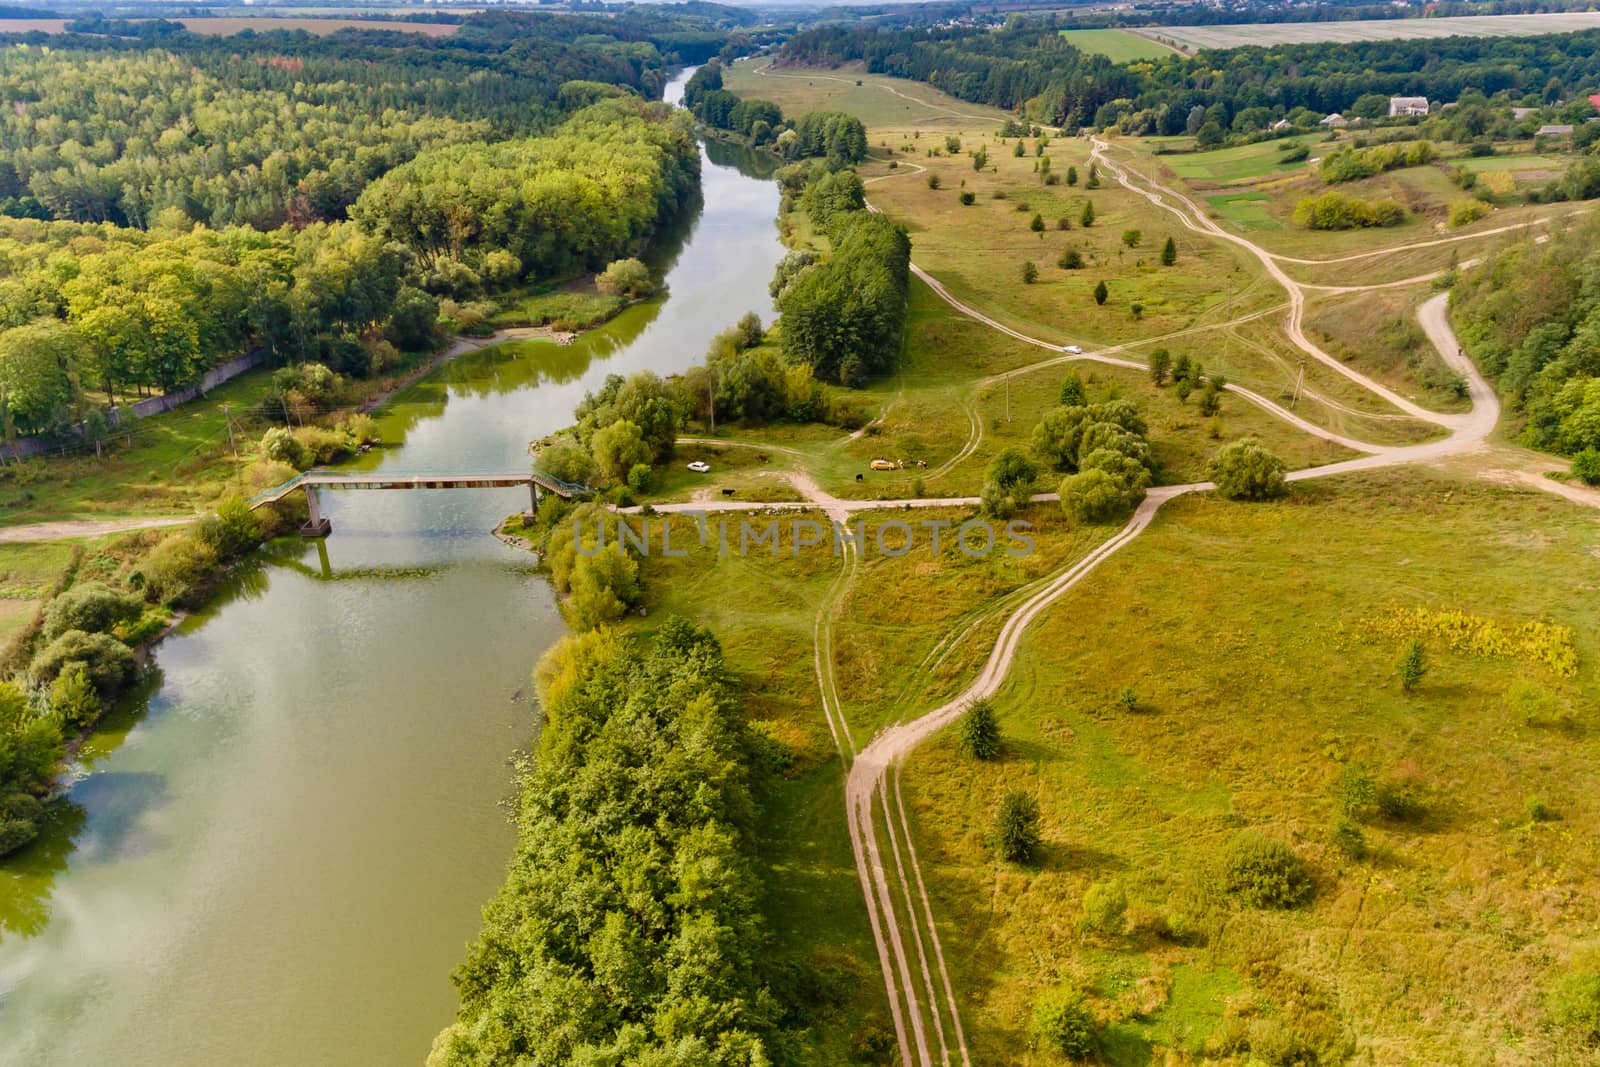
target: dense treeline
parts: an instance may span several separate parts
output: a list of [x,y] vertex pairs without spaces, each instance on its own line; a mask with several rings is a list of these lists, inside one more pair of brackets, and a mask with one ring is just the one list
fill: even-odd
[[152,388],[169,390],[192,383],[202,372],[250,348],[262,348],[274,362],[318,361],[340,374],[363,376],[393,361],[395,351],[430,347],[441,295],[465,296],[559,269],[600,266],[644,241],[657,220],[687,200],[698,178],[698,155],[687,127],[664,106],[629,97],[602,99],[549,137],[439,149],[406,166],[403,180],[383,179],[362,197],[355,222],[322,223],[265,232],[242,226],[213,231],[167,215],[154,230],[0,218],[0,434],[19,434],[58,432],[97,417],[85,394],[98,390],[110,398]]
[[830,168],[836,170],[859,163],[866,158],[867,144],[865,127],[857,117],[841,112],[808,112],[796,119],[786,119],[778,105],[758,98],[742,98],[724,89],[720,64],[708,63],[695,72],[686,85],[684,103],[700,121],[712,127],[737,133],[755,146],[769,146],[787,159],[825,158]]
[[646,104],[634,98],[611,98],[580,111],[554,136],[448,147],[427,153],[375,181],[358,200],[351,215],[375,232],[401,242],[415,252],[437,291],[472,296],[485,276],[507,280],[528,273],[546,275],[576,267],[597,268],[632,249],[651,232],[657,220],[672,215],[690,199],[698,185],[699,157],[688,122],[663,104]]
[[709,631],[669,619],[648,644],[632,643],[610,630],[566,639],[546,655],[535,674],[545,720],[536,761],[520,782],[519,843],[504,886],[485,910],[482,933],[455,977],[461,997],[459,1020],[439,1035],[428,1061],[431,1067],[518,1063],[529,1066],[698,1064],[755,1067],[786,1061],[773,1042],[784,1012],[760,978],[764,936],[752,837],[757,793],[773,762],[740,715],[718,645]]
[[904,230],[881,214],[865,211],[860,179],[851,170],[814,178],[803,199],[816,225],[827,233],[833,250],[827,257],[814,263],[787,257],[773,282],[781,315],[783,352],[792,363],[808,365],[817,379],[855,386],[872,376],[892,370],[900,355],[909,286],[909,240]]
[[1523,241],[1493,254],[1484,265],[1460,275],[1452,296],[1453,317],[1463,340],[1486,374],[1527,418],[1524,439],[1529,446],[1585,458],[1574,466],[1586,479],[1600,481],[1600,292],[1594,281],[1600,274],[1600,225],[1590,219],[1543,242]]
[[818,28],[799,33],[782,47],[784,60],[826,66],[862,59],[870,71],[926,81],[962,99],[1019,111],[1032,120],[1068,126],[1113,124],[1131,115],[1142,116],[1135,132],[1183,134],[1194,109],[1216,109],[1213,115],[1225,129],[1245,109],[1267,108],[1281,115],[1302,107],[1321,113],[1345,110],[1364,95],[1414,95],[1452,102],[1469,90],[1543,102],[1571,97],[1600,83],[1600,31],[1522,38],[1455,38],[1306,44],[1214,50],[1121,66],[1071,47],[1057,32],[1061,24],[1052,19],[1015,19],[1000,31],[955,28],[885,31],[862,26]]

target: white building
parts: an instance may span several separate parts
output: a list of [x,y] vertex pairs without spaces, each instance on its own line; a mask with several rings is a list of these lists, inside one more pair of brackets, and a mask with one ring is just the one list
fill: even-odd
[[1426,116],[1429,112],[1429,103],[1426,97],[1392,97],[1389,103],[1389,117],[1418,116]]
[[1348,125],[1347,120],[1339,113],[1335,112],[1320,120],[1319,125],[1332,128],[1339,128]]

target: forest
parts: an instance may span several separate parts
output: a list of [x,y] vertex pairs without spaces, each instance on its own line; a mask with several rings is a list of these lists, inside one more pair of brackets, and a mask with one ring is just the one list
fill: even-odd
[[1286,113],[1302,106],[1321,114],[1345,110],[1364,95],[1415,95],[1453,102],[1469,90],[1546,104],[1600,84],[1600,30],[1540,37],[1366,41],[1213,50],[1120,66],[1072,47],[1057,32],[1065,24],[1049,18],[1015,18],[1001,31],[955,28],[886,31],[863,26],[832,26],[802,31],[783,45],[782,60],[822,67],[863,60],[868,71],[926,81],[961,99],[1019,111],[1033,121],[1072,126],[1113,124],[1129,113],[1148,113],[1150,133],[1181,135],[1194,108],[1211,109],[1224,127],[1246,109],[1267,108]]
[[754,1067],[786,1062],[780,1029],[792,1007],[775,997],[763,979],[763,929],[753,835],[762,786],[776,765],[770,745],[746,726],[717,641],[708,630],[669,618],[649,641],[633,641],[610,629],[569,637],[546,653],[534,675],[545,722],[537,757],[519,781],[518,845],[503,887],[485,909],[482,931],[454,977],[462,1000],[458,1021],[438,1035],[429,1067],[514,1063],[538,1067],[578,1064],[695,1064]]
[[660,222],[694,198],[699,158],[686,119],[655,103],[669,62],[721,48],[740,13],[697,3],[698,14],[639,12],[613,19],[494,14],[469,17],[457,35],[439,41],[391,33],[265,34],[225,39],[163,33],[160,48],[124,40],[69,36],[0,50],[0,247],[0,436],[101,434],[107,425],[103,405],[138,394],[186,387],[214,366],[254,349],[274,363],[314,360],[343,375],[364,376],[393,363],[396,351],[432,348],[440,298],[470,300],[523,281],[600,267],[640,250]]
[[1452,293],[1453,321],[1469,351],[1525,420],[1524,441],[1530,446],[1573,456],[1573,473],[1591,483],[1600,483],[1600,293],[1593,281],[1600,273],[1600,223],[1586,219],[1540,243],[1525,240],[1493,253],[1483,265],[1461,273]]

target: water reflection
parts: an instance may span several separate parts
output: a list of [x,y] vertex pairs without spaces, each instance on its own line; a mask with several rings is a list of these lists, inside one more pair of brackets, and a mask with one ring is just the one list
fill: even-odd
[[[509,757],[532,737],[527,668],[562,629],[548,583],[531,570],[529,557],[487,536],[500,517],[527,504],[526,490],[325,493],[335,534],[325,543],[288,540],[264,548],[158,650],[159,670],[81,749],[72,787],[41,839],[0,866],[0,1064],[198,1067],[222,1063],[342,1067],[419,1062],[456,1003],[448,978],[503,872],[513,839],[501,806],[510,787]],[[749,309],[771,317],[766,283],[782,253],[774,229],[777,189],[732,168],[772,164],[727,145],[709,145],[702,160],[705,203],[658,252],[668,295],[634,308],[568,348],[537,341],[469,353],[395,398],[378,419],[388,445],[362,458],[362,466],[391,472],[525,469],[529,441],[569,423],[574,405],[610,373],[679,371],[702,357],[711,336]]]

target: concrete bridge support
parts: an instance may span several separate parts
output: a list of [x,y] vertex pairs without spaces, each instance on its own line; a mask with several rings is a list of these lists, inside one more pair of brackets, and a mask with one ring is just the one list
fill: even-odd
[[317,486],[307,483],[304,488],[308,511],[308,522],[301,527],[300,532],[303,537],[312,538],[325,537],[331,533],[331,522],[321,514]]

